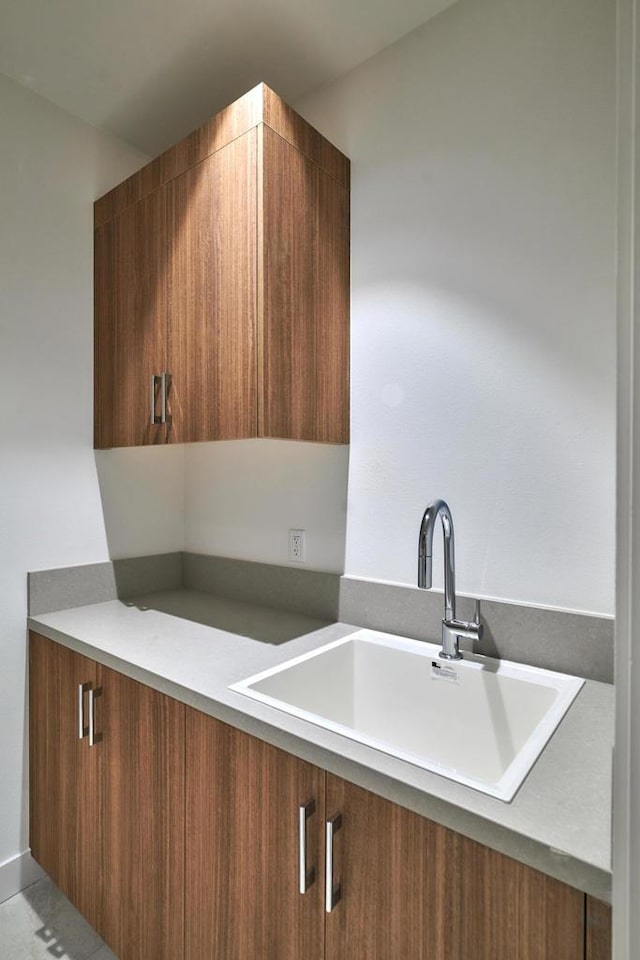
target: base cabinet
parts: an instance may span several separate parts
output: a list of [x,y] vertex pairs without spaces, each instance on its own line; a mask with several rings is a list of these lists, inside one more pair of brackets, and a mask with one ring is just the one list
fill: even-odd
[[[323,852],[319,831],[324,820],[324,771],[195,710],[187,710],[186,820],[186,898],[185,957],[189,960],[323,960],[324,915],[322,902]],[[305,848],[305,891],[300,892],[300,864]],[[304,840],[300,845],[300,809],[304,818]]]
[[586,901],[586,960],[611,960],[612,954],[612,911],[609,905],[593,897],[587,896]]
[[31,844],[34,857],[103,937],[120,960],[611,960],[610,907],[570,887],[240,731],[85,658],[34,633],[30,649],[30,696]]
[[98,930],[120,960],[181,960],[183,953],[184,931],[184,832],[180,826],[184,820],[184,758],[185,708],[183,704],[112,670],[102,667],[102,718],[98,748],[102,751],[103,779],[101,923]]
[[29,657],[30,783],[30,843],[32,855],[69,899],[95,928],[100,928],[102,912],[100,898],[102,834],[102,766],[98,751],[88,749],[88,691],[100,689],[100,668],[97,664],[42,636],[31,634]]
[[326,919],[326,956],[332,960],[390,960],[397,957],[420,960],[584,960],[584,895],[575,889],[334,776],[327,775],[327,814],[340,816],[343,823],[334,843],[335,882],[341,885],[342,898]]
[[120,960],[181,960],[183,954],[184,872],[184,705],[79,655],[33,632],[30,641],[30,832],[32,855],[101,935]]

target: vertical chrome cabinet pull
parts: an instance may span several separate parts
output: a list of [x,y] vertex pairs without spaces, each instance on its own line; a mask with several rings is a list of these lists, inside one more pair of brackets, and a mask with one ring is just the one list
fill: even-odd
[[168,372],[163,372],[161,378],[161,423],[166,424],[168,421],[168,392],[171,382],[171,376]]
[[342,897],[342,890],[340,882],[334,885],[333,874],[333,849],[335,833],[342,827],[342,815],[338,813],[326,821],[326,833],[325,837],[326,843],[325,872],[325,905],[326,913],[331,913]]
[[[167,423],[167,400],[168,390],[171,380],[171,374],[164,372],[160,375],[152,374],[150,381],[150,421],[152,425],[163,424]],[[156,412],[157,405],[156,388],[159,384],[160,388],[160,394],[161,412],[159,417]]]
[[153,425],[159,422],[156,416],[156,397],[155,393],[156,383],[158,379],[157,375],[152,374],[150,380],[150,423]]
[[95,742],[95,736],[94,721],[95,717],[94,712],[94,691],[91,687],[88,692],[88,705],[89,733],[89,747],[93,747]]
[[166,424],[167,392],[167,375],[164,371],[161,376],[161,416],[160,420],[162,424]]
[[88,730],[89,740],[89,747],[93,747],[97,743],[101,742],[102,738],[102,733],[96,733],[95,724],[95,700],[102,695],[102,687],[94,690],[91,686],[89,690],[88,710],[89,724]]
[[86,734],[84,723],[84,693],[88,685],[80,683],[82,684],[78,684],[78,739],[83,740]]
[[299,890],[300,894],[305,894],[311,885],[315,882],[316,874],[315,867],[307,868],[307,845],[306,841],[307,837],[306,825],[309,818],[315,814],[315,802],[312,798],[307,804],[299,806]]
[[[150,384],[150,419],[152,425],[164,424],[166,421],[166,373],[160,375],[152,374]],[[161,411],[160,417],[156,412],[157,405],[156,392],[156,388],[159,384],[160,389]]]
[[[102,689],[94,690],[92,681],[82,684],[78,684],[78,706],[77,711],[78,733],[78,739],[83,740],[88,734],[89,742],[89,747],[92,747],[101,740],[101,735],[97,735],[95,729],[95,698],[101,695]],[[84,719],[84,694],[88,693],[88,724],[85,728]]]

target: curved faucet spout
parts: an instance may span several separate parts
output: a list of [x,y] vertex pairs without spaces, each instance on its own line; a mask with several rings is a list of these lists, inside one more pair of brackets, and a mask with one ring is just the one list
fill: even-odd
[[455,620],[455,562],[454,529],[451,511],[445,500],[437,499],[428,505],[424,513],[420,529],[418,552],[418,587],[424,589],[432,589],[432,550],[434,529],[439,515],[442,523],[444,542],[445,620]]
[[444,539],[444,567],[445,613],[442,623],[442,649],[439,655],[444,659],[452,660],[461,659],[457,640],[460,636],[477,641],[482,639],[483,629],[480,619],[478,602],[476,605],[476,614],[473,622],[457,620],[456,615],[454,531],[451,509],[443,499],[436,499],[427,506],[423,516],[420,528],[418,550],[418,588],[430,589],[432,585],[432,556],[433,536],[438,517],[441,519]]

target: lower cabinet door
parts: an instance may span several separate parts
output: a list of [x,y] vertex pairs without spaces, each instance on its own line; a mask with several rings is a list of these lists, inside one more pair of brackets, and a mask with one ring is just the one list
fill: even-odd
[[327,816],[342,818],[333,840],[333,880],[335,905],[326,918],[326,960],[533,960],[584,960],[584,894],[494,851],[333,776],[327,775]]
[[69,899],[95,928],[99,925],[101,912],[102,774],[99,751],[89,746],[89,691],[96,692],[100,685],[100,668],[96,663],[32,631],[30,635],[29,666],[30,812],[30,845],[33,856]]
[[586,950],[586,960],[611,960],[612,954],[612,913],[611,906],[589,895],[586,899],[586,935],[587,939]]
[[186,907],[185,952],[187,960],[324,960],[323,868],[324,771],[194,710],[188,709],[186,727]]
[[181,960],[183,953],[184,921],[184,766],[185,705],[114,671],[103,668],[101,708],[98,714],[98,733],[104,766],[103,911],[99,931],[120,960]]

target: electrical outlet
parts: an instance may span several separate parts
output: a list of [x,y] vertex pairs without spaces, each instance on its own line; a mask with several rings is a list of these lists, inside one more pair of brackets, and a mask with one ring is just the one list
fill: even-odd
[[289,529],[289,560],[297,562],[305,562],[305,530],[295,529]]

